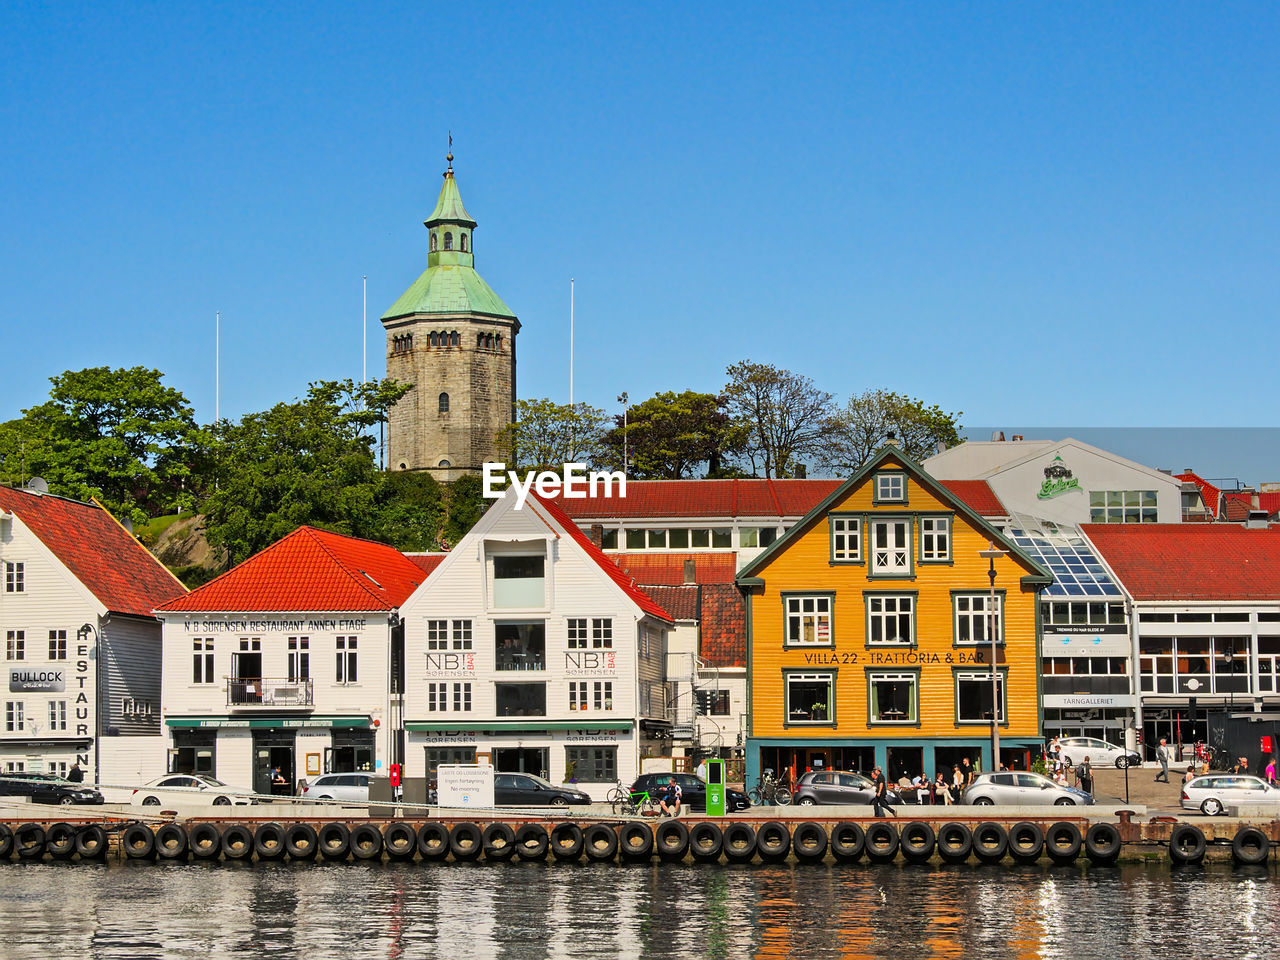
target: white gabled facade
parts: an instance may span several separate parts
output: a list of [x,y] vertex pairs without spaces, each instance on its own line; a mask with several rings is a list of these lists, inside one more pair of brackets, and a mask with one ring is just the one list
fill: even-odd
[[535,773],[559,784],[571,776],[592,797],[602,800],[617,778],[628,784],[640,771],[641,755],[666,752],[670,729],[669,692],[665,677],[667,621],[661,608],[605,567],[610,563],[558,509],[531,497],[520,510],[511,494],[498,501],[400,608],[405,634],[407,776],[430,778],[440,762],[473,762],[487,758],[499,771]]

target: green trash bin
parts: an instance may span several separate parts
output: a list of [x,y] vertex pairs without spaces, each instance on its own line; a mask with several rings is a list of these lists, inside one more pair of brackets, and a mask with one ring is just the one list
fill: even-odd
[[726,814],[725,762],[720,759],[711,759],[706,761],[707,775],[706,800],[706,815],[721,817]]

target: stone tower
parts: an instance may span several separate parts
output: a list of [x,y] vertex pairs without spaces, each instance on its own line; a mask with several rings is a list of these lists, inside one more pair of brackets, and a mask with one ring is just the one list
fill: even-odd
[[476,224],[463,205],[453,173],[451,151],[437,205],[424,224],[428,231],[428,268],[381,318],[387,337],[387,377],[414,387],[390,412],[387,425],[387,468],[394,470],[429,470],[440,480],[453,480],[467,473],[478,473],[483,463],[508,459],[499,449],[495,435],[513,422],[516,391],[516,336],[521,326],[515,314],[474,270],[473,236]]

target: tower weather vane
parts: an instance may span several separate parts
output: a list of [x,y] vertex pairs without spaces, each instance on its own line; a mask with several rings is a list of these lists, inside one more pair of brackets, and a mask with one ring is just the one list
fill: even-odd
[[447,160],[449,172],[452,172],[452,162],[453,158],[452,151],[452,140],[451,129],[448,133],[448,150],[446,158]]

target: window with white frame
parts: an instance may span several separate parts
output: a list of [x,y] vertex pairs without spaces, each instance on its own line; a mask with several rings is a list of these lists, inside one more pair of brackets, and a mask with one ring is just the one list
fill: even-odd
[[566,770],[572,769],[572,778],[581,783],[614,783],[617,779],[617,747],[565,747]]
[[570,618],[567,622],[567,649],[586,649],[588,645],[588,623],[587,618]]
[[612,687],[612,681],[595,681],[593,684],[593,706],[595,710],[613,710]]
[[871,524],[871,573],[878,575],[909,575],[912,570],[911,523],[909,519],[872,519]]
[[63,700],[52,700],[48,702],[49,724],[48,729],[51,731],[65,731],[67,728],[67,701]]
[[336,640],[336,682],[340,684],[353,684],[358,682],[358,638],[354,636],[338,636]]
[[288,637],[287,643],[288,649],[288,681],[293,682],[306,681],[310,677],[309,664],[309,637],[301,637]]
[[874,723],[916,723],[918,718],[918,674],[909,672],[895,673],[876,673],[868,674],[870,721]]
[[915,596],[907,594],[876,594],[868,593],[864,595],[867,605],[867,645],[912,645],[915,641]]
[[122,699],[122,707],[121,711],[122,715],[142,720],[149,719],[151,715],[151,700],[127,697]]
[[67,660],[67,635],[65,630],[49,630],[49,660]]
[[24,702],[20,701],[10,701],[6,703],[6,732],[22,732],[25,728],[25,711]]
[[729,716],[731,707],[730,691],[722,689],[695,691],[698,714],[705,716]]
[[954,594],[953,599],[955,622],[955,643],[960,644],[978,644],[991,642],[991,629],[993,629],[998,642],[1003,642],[1002,605],[1002,596],[997,592],[993,608],[989,593],[978,594]]
[[568,685],[568,706],[570,711],[583,710],[587,709],[588,685],[586,681],[571,681]]
[[452,686],[452,704],[454,712],[470,712],[472,705],[472,684],[468,682],[455,682]]
[[214,671],[214,638],[194,638],[193,643],[193,684],[210,684],[215,682]]
[[454,712],[470,712],[472,705],[472,684],[468,682],[433,682],[427,684],[427,710],[432,713],[453,711]]
[[951,519],[947,517],[921,517],[920,522],[920,561],[925,562],[944,562],[951,560]]
[[[961,723],[990,723],[992,706],[992,676],[990,672],[957,671],[955,676],[956,692],[956,711],[957,721]],[[1005,688],[1004,677],[998,674],[996,680],[996,694],[998,705],[998,718],[1001,723],[1005,722]]]
[[25,631],[21,630],[11,631],[6,632],[6,659],[10,661],[20,661],[25,660]]
[[469,619],[432,619],[427,621],[427,651],[442,651],[451,649],[455,651],[468,651],[473,649],[473,621]]
[[831,609],[833,598],[829,595],[816,595],[812,596],[785,596],[787,626],[786,645],[830,645],[833,641]]
[[834,705],[833,698],[835,674],[830,672],[816,673],[792,673],[784,674],[786,719],[788,723],[831,723],[834,719]]
[[68,763],[65,761],[46,761],[46,772],[66,780],[68,770]]
[[831,516],[830,521],[831,549],[832,560],[838,562],[862,562],[862,518],[858,516]]
[[875,475],[875,501],[880,502],[906,502],[906,474],[899,472],[886,472]]
[[5,562],[5,593],[25,593],[25,564],[21,562]]
[[25,772],[25,761],[6,761],[5,766],[5,773]]

